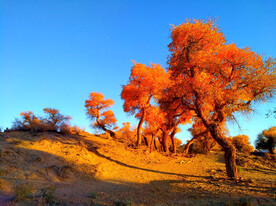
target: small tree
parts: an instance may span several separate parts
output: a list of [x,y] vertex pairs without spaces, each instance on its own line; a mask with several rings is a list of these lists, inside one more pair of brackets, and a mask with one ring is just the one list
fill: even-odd
[[91,92],[90,94],[90,98],[85,101],[85,109],[86,107],[88,117],[93,121],[92,126],[92,127],[101,129],[110,134],[110,136],[114,138],[116,134],[111,130],[115,128],[114,127],[117,120],[116,119],[112,110],[106,110],[113,105],[114,105],[114,101],[110,99],[104,99],[104,95],[100,93],[96,92]]
[[123,141],[128,143],[129,144],[134,146],[136,141],[135,135],[136,136],[134,127],[131,126],[130,122],[124,122],[126,123],[122,123],[123,125],[122,127],[118,129],[118,131],[116,133],[117,138],[119,138]]
[[145,119],[146,110],[149,108],[152,97],[153,98],[157,99],[158,97],[169,82],[169,77],[161,65],[157,64],[151,64],[151,66],[147,66],[139,63],[137,65],[134,61],[134,65],[131,70],[131,74],[127,85],[124,85],[121,93],[121,97],[124,101],[124,111],[134,115],[135,113],[135,117],[139,119],[139,123],[137,127],[137,141],[136,145],[138,148],[141,144],[141,131],[143,123]]
[[12,125],[11,130],[17,131],[21,131],[24,130],[24,125],[22,121],[18,118],[14,118],[16,119],[12,122]]
[[52,108],[44,108],[43,110],[46,115],[47,115],[46,122],[48,129],[49,130],[54,131],[58,131],[60,130],[60,126],[68,123],[71,119],[71,117],[69,116],[65,116],[61,114],[60,114],[59,110]]
[[34,114],[32,111],[24,111],[26,112],[21,112],[20,115],[23,119],[23,129],[27,131],[32,129],[33,128],[33,124],[36,124],[38,119]]

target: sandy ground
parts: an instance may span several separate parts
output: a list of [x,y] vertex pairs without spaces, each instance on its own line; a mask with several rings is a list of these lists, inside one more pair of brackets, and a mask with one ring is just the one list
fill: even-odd
[[[224,161],[222,152],[212,152],[207,155],[197,155],[191,158],[161,154],[155,151],[150,153],[147,148],[134,149],[119,141],[115,141],[105,136],[96,136],[86,133],[80,136],[76,135],[70,135],[64,136],[57,133],[50,133],[34,134],[27,132],[0,133],[0,205],[42,205],[40,189],[49,186],[56,187],[55,200],[63,205],[276,205],[275,196],[276,171],[275,162],[266,160],[260,157],[252,157],[248,159],[241,155],[239,160],[241,181],[233,182],[226,177]],[[18,202],[13,201],[15,197],[14,185],[27,183],[33,187],[32,193],[33,197],[26,201]]]

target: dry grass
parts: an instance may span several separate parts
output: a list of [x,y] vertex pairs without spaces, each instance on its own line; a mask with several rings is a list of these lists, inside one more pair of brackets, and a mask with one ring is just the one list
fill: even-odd
[[35,195],[34,202],[41,197],[41,189],[51,187],[56,189],[55,194],[50,194],[51,200],[69,205],[87,205],[96,204],[111,205],[117,203],[136,205],[192,205],[218,205],[222,203],[232,205],[268,205],[275,204],[275,188],[276,176],[275,161],[260,158],[240,156],[240,174],[243,181],[235,182],[226,179],[223,154],[219,152],[214,152],[207,155],[198,155],[192,158],[188,158],[180,156],[171,156],[154,152],[150,153],[146,148],[136,149],[131,148],[122,143],[106,137],[96,136],[86,133],[79,135],[61,135],[57,133],[41,133],[34,135],[28,132],[10,132],[8,133],[0,133],[0,188],[3,194],[0,198],[0,202],[11,200],[15,197],[13,186],[18,182],[31,184]]

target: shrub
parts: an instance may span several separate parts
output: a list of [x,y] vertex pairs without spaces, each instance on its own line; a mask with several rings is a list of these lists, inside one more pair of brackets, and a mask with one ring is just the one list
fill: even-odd
[[56,188],[55,186],[49,186],[45,188],[42,188],[40,191],[43,198],[47,203],[53,203],[54,201],[55,196]]
[[71,134],[72,133],[70,125],[66,124],[67,123],[63,123],[62,125],[61,123],[60,129],[60,133],[65,134]]
[[246,153],[247,154],[253,151],[254,151],[254,150],[253,146],[251,146],[249,141],[249,137],[245,135],[239,135],[231,138],[232,143],[236,148],[238,152]]
[[134,145],[136,141],[136,133],[135,129],[131,126],[129,122],[123,123],[123,126],[119,129],[118,130],[116,133],[116,137],[122,141],[127,143],[128,144],[132,144]]
[[43,110],[44,112],[47,116],[47,118],[45,119],[47,126],[50,131],[59,131],[62,124],[69,124],[69,122],[71,119],[71,117],[69,116],[65,116],[60,113],[59,110],[52,108],[44,108]]
[[17,118],[15,118],[15,119],[12,123],[12,125],[11,130],[18,131],[23,131],[24,129],[24,125],[22,121]]
[[83,133],[84,131],[85,133],[85,128],[81,128],[78,126],[72,126],[74,127],[70,127],[70,130],[72,134],[76,134],[79,135]]
[[27,199],[31,196],[31,193],[33,189],[32,185],[25,183],[20,183],[22,184],[17,184],[14,186],[14,190],[16,197],[15,201],[21,201]]

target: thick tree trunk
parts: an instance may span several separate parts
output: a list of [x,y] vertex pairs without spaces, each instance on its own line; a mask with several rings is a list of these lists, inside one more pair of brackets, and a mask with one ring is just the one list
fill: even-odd
[[112,138],[116,138],[116,136],[114,132],[110,130],[105,131],[109,133],[109,134]]
[[142,115],[137,128],[137,139],[136,146],[139,147],[140,147],[141,143],[141,133],[142,125],[145,119],[145,110],[143,107],[142,111]]
[[225,158],[226,170],[228,177],[235,179],[239,178],[238,177],[236,162],[236,150],[234,146],[232,144],[227,138],[221,135],[219,126],[218,126],[215,124],[211,124],[209,127],[210,134],[212,135],[212,136],[224,150],[225,152]]
[[109,133],[109,135],[113,138],[115,138],[116,137],[114,132],[105,128],[103,125],[102,128],[105,132]]
[[187,143],[184,148],[183,153],[185,155],[187,155],[190,147],[195,140],[196,138],[195,137],[193,138],[188,142]]
[[171,140],[172,144],[172,151],[175,155],[176,153],[176,149],[175,138],[174,137],[176,133],[176,128],[174,128],[170,135]]
[[166,152],[167,154],[168,150],[168,131],[166,130],[163,131],[162,144],[164,152]]
[[116,133],[106,128],[104,125],[100,124],[99,119],[98,117],[97,120],[96,120],[99,127],[106,132],[110,134],[109,135],[113,138],[116,138],[115,134]]

